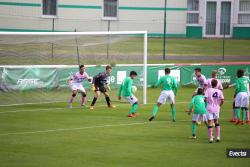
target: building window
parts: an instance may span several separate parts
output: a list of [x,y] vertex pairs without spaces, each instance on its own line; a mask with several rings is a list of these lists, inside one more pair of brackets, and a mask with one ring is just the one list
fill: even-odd
[[187,14],[187,23],[190,24],[199,24],[199,0],[188,0],[187,3],[188,3],[187,6],[188,9]]
[[103,18],[108,19],[117,19],[118,15],[118,0],[104,0],[103,3],[104,3],[103,6]]
[[57,0],[43,0],[42,7],[42,12],[43,16],[50,16],[54,17],[53,16],[55,17],[57,14]]
[[238,24],[250,24],[250,0],[241,0],[239,1],[239,5],[238,20]]

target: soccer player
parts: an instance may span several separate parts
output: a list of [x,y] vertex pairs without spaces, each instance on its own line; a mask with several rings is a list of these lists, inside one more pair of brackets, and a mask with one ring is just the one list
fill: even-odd
[[160,85],[162,85],[162,90],[160,96],[159,96],[157,104],[154,106],[153,110],[152,115],[149,119],[149,121],[151,121],[156,117],[159,107],[167,101],[170,103],[172,116],[172,121],[175,122],[176,120],[176,115],[175,100],[175,96],[177,93],[177,84],[175,78],[172,76],[170,74],[171,71],[170,68],[166,68],[165,71],[165,76],[162,76],[158,81],[155,86],[157,87]]
[[198,82],[198,87],[195,91],[193,95],[193,96],[196,95],[198,88],[202,88],[204,93],[207,87],[207,80],[205,76],[201,73],[201,69],[199,68],[195,68],[194,70],[197,82]]
[[138,74],[134,71],[131,71],[130,74],[130,76],[125,78],[120,87],[118,91],[118,99],[121,100],[121,93],[123,96],[131,105],[132,106],[128,114],[128,117],[133,117],[137,116],[136,111],[138,107],[138,102],[137,98],[133,95],[132,90],[133,80],[137,75]]
[[89,80],[87,81],[91,82],[91,79],[86,72],[85,73],[86,67],[84,65],[80,65],[79,68],[79,72],[75,73],[68,81],[71,86],[72,91],[72,95],[69,100],[68,102],[69,104],[68,103],[69,108],[72,108],[72,103],[78,92],[80,92],[82,96],[81,106],[85,106],[86,102],[86,96],[87,94],[82,84],[82,82],[85,80]]
[[222,105],[224,101],[224,97],[223,94],[221,90],[217,88],[218,80],[214,79],[211,82],[211,84],[212,88],[208,88],[206,92],[205,93],[205,101],[207,104],[207,108],[206,106],[207,112],[207,116],[206,116],[208,120],[208,128],[209,142],[212,143],[213,141],[213,123],[215,123],[216,133],[217,138],[216,139],[217,142],[220,142],[220,129],[219,118],[220,108]]
[[212,88],[212,82],[211,84],[212,80],[217,80],[217,85],[216,88],[217,89],[223,90],[223,87],[221,81],[218,79],[217,78],[217,71],[215,70],[213,70],[211,76],[211,78],[207,79],[207,86],[208,88]]
[[108,92],[106,91],[111,89],[110,88],[108,84],[108,80],[110,75],[112,71],[112,67],[109,65],[106,66],[106,70],[105,72],[101,72],[97,75],[93,77],[92,86],[92,90],[95,91],[95,95],[92,101],[90,108],[92,111],[94,108],[94,106],[97,100],[100,95],[100,93],[103,93],[105,96],[106,101],[109,108],[115,108],[115,106],[111,104],[111,101]]
[[[236,97],[235,98],[235,103],[237,120],[235,124],[239,124],[240,123],[243,125],[245,122],[246,120],[246,123],[250,124],[249,117],[249,113],[248,109],[249,105],[249,85],[250,81],[248,78],[244,77],[244,70],[240,69],[237,71],[237,75],[238,79],[236,80],[235,93]],[[240,119],[240,114],[241,116],[241,122]]]
[[196,126],[199,120],[205,121],[206,120],[206,116],[205,116],[207,111],[206,110],[205,100],[203,90],[202,88],[198,88],[197,90],[197,94],[194,96],[193,97],[191,102],[189,106],[188,114],[190,115],[192,112],[193,110],[192,123],[192,139],[196,139]]

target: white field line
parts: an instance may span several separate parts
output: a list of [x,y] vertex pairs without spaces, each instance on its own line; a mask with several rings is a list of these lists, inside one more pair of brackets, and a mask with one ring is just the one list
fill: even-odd
[[[60,108],[52,108],[36,109],[26,109],[18,110],[6,111],[0,112],[0,114],[10,113],[25,112],[29,112],[44,111],[51,111],[55,110],[68,109],[80,109],[78,108],[86,109],[83,107],[76,107],[72,108],[62,107]],[[185,101],[187,102],[176,102],[176,104],[187,104],[190,102]],[[99,106],[95,106],[95,108],[106,107],[106,105],[97,105]],[[126,103],[117,105],[118,106],[130,105]],[[226,101],[224,102],[233,102],[230,100]],[[151,105],[156,103],[148,103],[146,103]],[[87,109],[90,106],[86,106]]]
[[[173,122],[169,120],[165,120],[167,121],[163,121],[143,122],[130,123],[116,124],[111,124],[103,125],[89,126],[73,128],[66,128],[56,129],[44,130],[34,131],[18,132],[4,133],[0,134],[0,136],[18,135],[33,134],[45,133],[58,132],[73,131],[80,130],[93,129],[98,128],[115,127],[131,126],[135,125],[139,125],[152,124],[160,123]],[[192,122],[189,120],[178,120],[178,122]],[[225,118],[223,119],[219,119],[222,120],[229,120],[229,118]]]

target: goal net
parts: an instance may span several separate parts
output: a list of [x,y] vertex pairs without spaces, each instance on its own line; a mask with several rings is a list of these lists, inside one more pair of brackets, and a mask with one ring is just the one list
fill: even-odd
[[[70,77],[79,70],[78,66],[84,64],[86,67],[86,72],[92,77],[96,75],[100,72],[104,72],[107,64],[113,67],[112,73],[109,79],[111,90],[109,93],[112,101],[117,101],[117,89],[120,85],[123,79],[133,70],[137,72],[138,76],[134,81],[134,85],[138,88],[136,95],[141,103],[146,103],[147,49],[147,31],[122,31],[120,32],[0,32],[0,105],[8,105],[32,103],[43,103],[64,102],[66,103],[71,94],[71,90],[70,86],[67,82]],[[83,84],[87,91],[88,95],[87,97],[88,101],[93,100],[94,92],[90,90],[92,84],[84,81]],[[75,101],[80,101],[81,97],[79,94]],[[102,96],[98,101],[105,102]]]

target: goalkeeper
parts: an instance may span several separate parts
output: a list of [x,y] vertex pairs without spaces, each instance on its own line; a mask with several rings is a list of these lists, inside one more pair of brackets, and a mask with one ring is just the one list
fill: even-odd
[[133,80],[137,75],[138,74],[134,71],[131,71],[130,74],[130,76],[125,78],[120,87],[118,91],[118,99],[121,100],[121,93],[123,96],[132,106],[128,114],[128,117],[135,117],[139,115],[135,113],[137,112],[136,111],[138,107],[138,101],[136,97],[132,94],[132,90]]
[[110,75],[112,71],[112,67],[109,65],[106,66],[106,70],[105,72],[101,72],[97,75],[93,77],[92,86],[92,90],[95,91],[95,95],[92,101],[90,108],[92,111],[94,108],[94,106],[97,100],[100,95],[100,93],[103,93],[105,96],[106,101],[109,108],[115,108],[115,106],[111,104],[111,101],[108,92],[106,91],[111,89],[110,88],[108,84],[108,80]]

